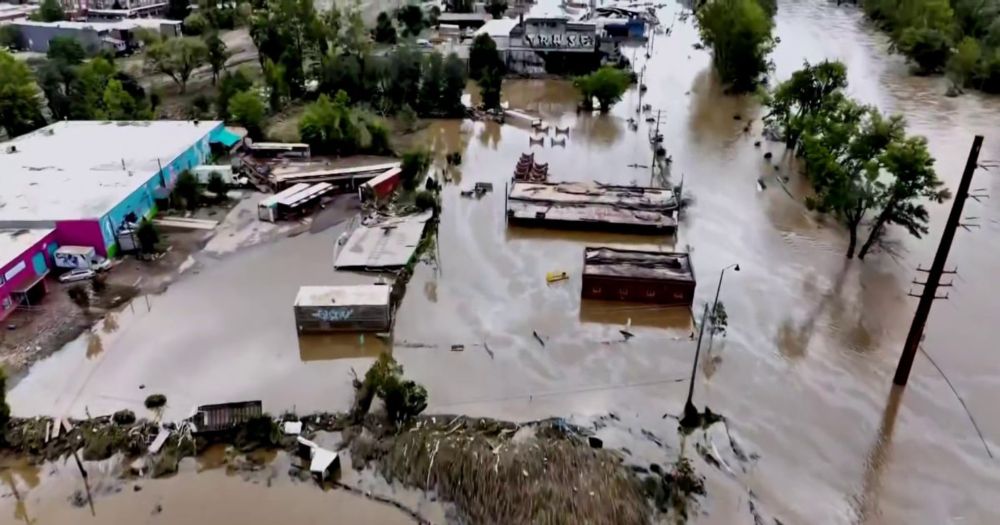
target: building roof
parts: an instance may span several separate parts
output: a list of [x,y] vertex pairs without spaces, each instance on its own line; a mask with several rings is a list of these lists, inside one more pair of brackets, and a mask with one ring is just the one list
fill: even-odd
[[554,205],[605,205],[647,211],[671,211],[678,207],[673,191],[669,189],[608,185],[592,182],[539,183],[517,181],[513,183],[509,196],[511,200],[548,203]]
[[55,230],[48,228],[41,228],[39,229],[0,229],[0,266],[5,266]]
[[159,165],[167,165],[222,123],[215,121],[153,121],[131,122],[89,121],[62,121],[0,145],[0,222],[32,222],[99,218],[159,172]]
[[487,34],[492,38],[509,37],[511,32],[518,24],[518,20],[510,18],[502,18],[488,21],[474,33],[477,35],[482,34]]
[[385,306],[389,304],[392,287],[388,285],[347,285],[343,286],[303,286],[299,288],[294,305],[307,307],[314,306],[328,307],[333,306]]
[[584,253],[584,269],[583,274],[587,276],[610,277],[649,280],[676,281],[695,282],[688,253],[629,250],[618,249],[607,247],[586,247]]
[[376,224],[358,227],[338,252],[334,264],[335,268],[350,268],[371,269],[403,267],[410,261],[420,242],[427,222],[433,214],[428,212],[392,219]]
[[447,12],[439,14],[438,19],[439,23],[460,22],[472,22],[485,21],[492,19],[491,15],[484,13],[462,13]]
[[141,28],[159,31],[162,25],[181,25],[181,21],[165,19],[141,18],[127,18],[122,20],[110,21],[63,21],[49,22],[26,20],[17,20],[11,23],[21,27],[40,27],[82,30],[90,29],[99,32],[115,30],[128,31]]

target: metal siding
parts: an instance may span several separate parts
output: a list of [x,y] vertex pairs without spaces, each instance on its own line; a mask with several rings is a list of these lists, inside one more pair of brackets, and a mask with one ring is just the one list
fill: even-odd
[[367,305],[363,306],[294,306],[296,325],[300,331],[310,332],[315,331],[388,331],[390,327],[390,310],[389,305]]

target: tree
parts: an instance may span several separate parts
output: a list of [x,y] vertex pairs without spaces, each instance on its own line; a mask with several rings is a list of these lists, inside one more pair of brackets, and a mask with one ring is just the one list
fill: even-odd
[[55,22],[65,20],[65,13],[62,4],[59,0],[42,0],[37,11],[33,16],[34,19],[44,22]]
[[38,95],[39,89],[27,65],[16,59],[8,52],[0,50],[0,129],[4,130],[8,136],[13,137],[33,130],[45,124],[41,112],[41,103]]
[[488,0],[485,6],[485,9],[487,13],[491,14],[494,19],[500,19],[506,11],[508,7],[506,0]]
[[971,37],[965,37],[959,44],[948,62],[946,69],[954,87],[961,88],[969,84],[972,79],[981,58],[982,52],[979,44],[977,40]]
[[950,192],[942,188],[943,184],[937,177],[933,168],[934,160],[929,154],[925,137],[909,137],[904,140],[893,142],[887,148],[881,160],[886,171],[892,176],[892,180],[877,197],[881,209],[870,229],[869,236],[858,254],[859,259],[863,259],[873,246],[883,238],[885,225],[894,224],[902,226],[912,235],[918,238],[928,233],[927,223],[929,219],[927,211],[920,201],[925,200],[941,203],[950,198]]
[[232,96],[228,103],[229,118],[233,121],[246,128],[250,137],[256,140],[262,137],[263,124],[266,114],[266,107],[260,97],[253,93],[248,91],[243,91]]
[[806,61],[803,68],[793,73],[789,79],[779,84],[766,98],[766,104],[770,107],[770,111],[764,118],[765,125],[777,128],[783,136],[787,147],[794,149],[799,145],[799,140],[809,121],[819,112],[839,102],[843,90],[847,85],[847,75],[846,66],[840,62],[823,61],[813,66]]
[[126,92],[121,82],[115,79],[110,79],[106,87],[102,96],[103,105],[104,107],[100,114],[102,119],[113,120],[130,120],[136,117],[137,109],[137,105],[133,97]]
[[383,59],[383,64],[379,82],[385,108],[391,111],[397,111],[403,104],[418,100],[424,56],[420,52],[408,46],[399,46]]
[[61,36],[53,37],[49,42],[49,47],[46,55],[49,60],[58,61],[71,66],[80,65],[88,55],[77,40],[71,37]]
[[455,116],[464,114],[464,106],[462,103],[462,99],[468,80],[466,67],[463,61],[454,53],[450,53],[446,58],[444,62],[443,73],[443,80],[441,90],[441,111],[446,116]]
[[397,37],[396,30],[391,19],[385,11],[379,13],[373,33],[373,37],[376,42],[387,44],[395,44],[397,41]]
[[758,84],[768,68],[767,56],[775,44],[771,35],[773,24],[771,18],[756,0],[708,0],[696,13],[702,40],[713,52],[713,64],[723,82],[729,85],[731,90],[738,93],[752,91]]
[[225,65],[232,53],[228,50],[224,41],[219,37],[218,33],[214,31],[205,37],[205,45],[207,49],[207,60],[212,70],[212,83],[215,85],[221,72],[225,69]]
[[137,230],[137,235],[141,252],[147,254],[154,253],[156,250],[156,246],[159,241],[159,236],[153,224],[147,218],[143,218]]
[[[225,182],[220,174],[214,171],[210,176],[206,186],[206,190],[216,195],[216,202],[224,202],[227,198],[228,186]],[[262,103],[260,107],[263,107]]]
[[69,118],[87,120],[100,118],[100,114],[103,108],[103,98],[106,87],[115,74],[114,64],[105,58],[97,57],[75,68],[75,76],[72,78],[68,93],[68,108]]
[[201,36],[209,30],[210,24],[206,17],[200,13],[196,12],[188,15],[183,19],[182,28],[184,34],[191,36]]
[[897,43],[897,48],[905,55],[916,64],[918,73],[926,75],[937,73],[943,70],[950,56],[952,43],[950,37],[943,31],[931,28],[911,28],[904,29]]
[[269,104],[272,111],[279,111],[282,107],[284,101],[291,96],[291,89],[287,78],[285,65],[273,62],[269,59],[264,62],[263,75],[268,91]]
[[183,20],[189,15],[189,0],[168,0],[166,15],[166,18],[173,20]]
[[167,75],[178,84],[181,93],[185,93],[188,80],[195,69],[205,64],[208,59],[208,48],[202,40],[194,37],[184,37],[182,38],[171,38],[154,44],[147,51],[146,63],[153,70]]
[[0,49],[5,49],[18,50],[22,49],[24,45],[22,35],[18,27],[11,25],[0,25]]
[[585,108],[592,107],[593,99],[597,98],[601,112],[607,112],[616,103],[620,100],[631,83],[630,77],[625,71],[605,65],[593,73],[574,79],[574,85],[580,91]]
[[[331,33],[330,28],[318,17],[312,0],[267,0],[266,8],[256,10],[250,28],[250,34],[257,49],[262,67],[269,61],[280,68],[273,70],[282,72],[282,84],[287,87],[289,95],[294,98],[301,96],[305,88],[305,65],[308,57],[313,53],[325,54],[328,50],[327,39]],[[336,20],[332,16],[326,20]]]
[[487,110],[498,109],[501,107],[501,99],[503,75],[496,69],[491,68],[483,71],[480,76],[477,82],[479,86],[483,105]]
[[189,210],[193,210],[197,208],[200,202],[201,195],[198,180],[191,172],[185,170],[178,176],[172,193],[181,200],[181,204]]
[[403,153],[401,164],[401,171],[400,176],[403,188],[407,190],[412,190],[417,187],[426,173],[430,165],[430,153],[422,149],[413,149]]
[[495,42],[489,35],[483,33],[476,36],[471,45],[469,51],[469,77],[475,80],[479,79],[485,69],[490,69],[503,68],[503,64]]
[[245,68],[240,68],[235,71],[228,71],[223,74],[220,82],[218,96],[216,100],[216,109],[219,118],[224,119],[229,118],[230,113],[229,108],[229,101],[237,93],[250,90],[253,85],[250,75]]
[[441,113],[441,103],[443,72],[443,61],[442,56],[438,53],[432,53],[428,58],[426,63],[423,68],[419,89],[418,106],[420,113],[427,115],[437,115]]
[[404,30],[404,35],[413,36],[418,36],[425,26],[423,16],[423,11],[419,5],[408,4],[397,11],[397,19],[403,24]]
[[302,140],[310,145],[314,151],[324,153],[346,155],[367,151],[375,153],[382,153],[388,145],[387,130],[379,121],[351,107],[349,96],[340,90],[332,99],[326,95],[321,95],[317,101],[307,106],[299,123],[299,132]]

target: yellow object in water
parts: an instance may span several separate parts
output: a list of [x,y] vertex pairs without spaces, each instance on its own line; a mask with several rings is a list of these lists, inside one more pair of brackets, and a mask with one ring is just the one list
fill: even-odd
[[546,275],[546,282],[551,283],[568,279],[568,274],[565,272],[548,272]]

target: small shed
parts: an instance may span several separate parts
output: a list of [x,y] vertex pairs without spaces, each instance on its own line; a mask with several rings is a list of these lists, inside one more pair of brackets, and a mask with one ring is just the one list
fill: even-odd
[[653,303],[667,305],[692,305],[696,282],[688,253],[628,250],[605,247],[587,247],[584,251],[584,265],[582,281],[582,298]]
[[384,284],[337,286],[304,286],[299,289],[294,306],[295,321],[298,333],[309,332],[382,332],[390,330],[392,321],[391,286]]

